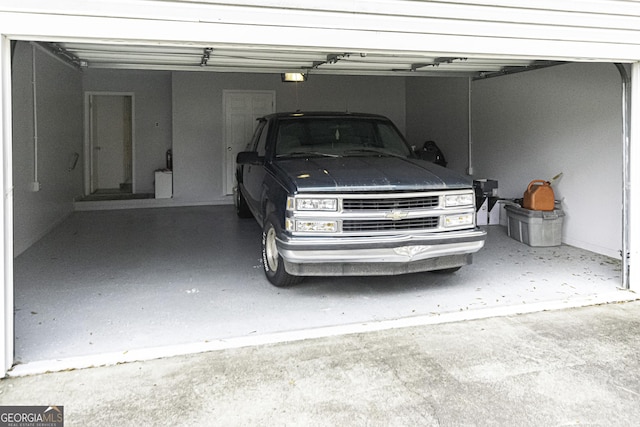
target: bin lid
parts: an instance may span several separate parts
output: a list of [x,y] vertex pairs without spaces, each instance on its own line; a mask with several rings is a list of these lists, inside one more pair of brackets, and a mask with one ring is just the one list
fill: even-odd
[[550,211],[532,210],[513,205],[505,205],[505,208],[508,212],[516,214],[525,216],[531,218],[554,219],[565,216],[565,214],[562,209],[557,209]]

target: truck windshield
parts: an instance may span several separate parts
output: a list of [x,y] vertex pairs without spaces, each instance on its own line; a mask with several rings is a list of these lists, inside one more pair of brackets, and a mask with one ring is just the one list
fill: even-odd
[[278,126],[275,152],[277,157],[300,156],[329,156],[333,157],[354,156],[396,156],[407,157],[411,156],[411,152],[403,138],[392,124],[385,121],[360,118],[336,118],[299,117],[289,120],[281,120]]

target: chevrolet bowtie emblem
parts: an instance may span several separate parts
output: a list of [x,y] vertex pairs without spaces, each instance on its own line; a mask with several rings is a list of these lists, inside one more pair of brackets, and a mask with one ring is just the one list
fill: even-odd
[[394,210],[389,213],[385,215],[385,218],[395,221],[403,219],[407,217],[409,213],[405,211],[402,211]]

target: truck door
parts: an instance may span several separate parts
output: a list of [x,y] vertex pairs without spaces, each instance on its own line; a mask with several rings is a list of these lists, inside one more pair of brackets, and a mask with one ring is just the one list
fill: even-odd
[[266,145],[268,130],[267,121],[260,121],[255,133],[251,151],[255,151],[258,155],[260,160],[259,164],[251,164],[243,166],[243,182],[246,192],[247,200],[258,221],[262,223],[263,219],[262,204],[262,199],[263,185],[265,174],[264,162],[266,153]]

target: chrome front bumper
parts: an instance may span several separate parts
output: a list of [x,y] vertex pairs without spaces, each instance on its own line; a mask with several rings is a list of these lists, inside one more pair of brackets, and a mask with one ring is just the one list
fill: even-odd
[[[315,238],[286,237],[277,239],[278,251],[287,264],[355,263],[408,263],[443,257],[460,256],[474,253],[483,248],[487,231],[476,229],[471,231],[457,231],[440,233],[370,237],[344,238]],[[466,262],[459,265],[469,264]]]

